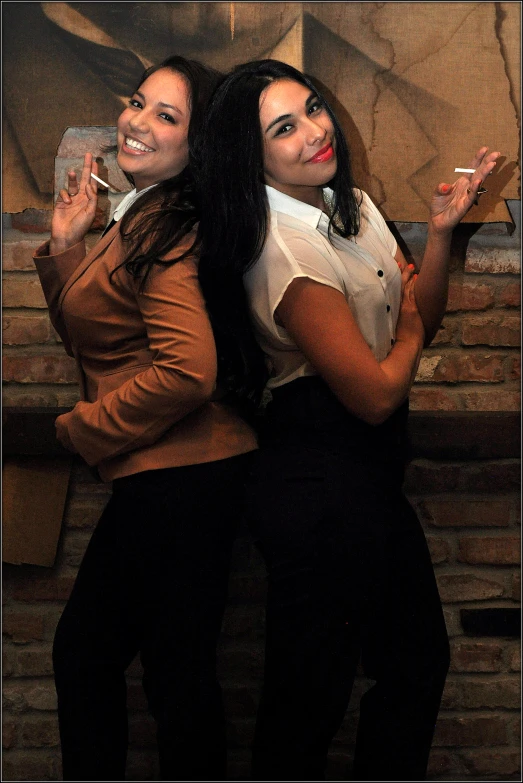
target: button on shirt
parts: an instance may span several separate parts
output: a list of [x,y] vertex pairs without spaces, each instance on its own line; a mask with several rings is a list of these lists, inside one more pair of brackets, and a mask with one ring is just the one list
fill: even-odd
[[[306,277],[333,288],[343,294],[366,341],[378,361],[385,359],[393,345],[401,298],[401,274],[394,257],[397,250],[397,243],[381,215],[366,193],[357,190],[355,196],[363,198],[360,208],[360,229],[356,238],[345,239],[333,232],[331,242],[328,237],[329,217],[321,210],[266,186],[270,209],[270,228],[263,252],[257,262],[245,275],[245,284],[259,343],[269,359],[271,375],[267,388],[274,388],[297,378],[318,374],[285,329],[275,321],[275,312],[292,280],[299,277]],[[327,202],[333,191],[325,189]]]

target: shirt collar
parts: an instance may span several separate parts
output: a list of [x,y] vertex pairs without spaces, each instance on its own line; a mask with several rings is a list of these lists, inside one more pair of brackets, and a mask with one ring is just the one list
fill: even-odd
[[[284,213],[294,217],[306,223],[315,230],[319,224],[321,217],[326,214],[321,210],[287,195],[266,184],[266,190],[270,208],[271,210]],[[329,188],[324,188],[324,192],[328,198],[332,198],[334,192]]]
[[147,191],[156,186],[157,183],[154,184],[137,192],[136,187],[128,193],[117,206],[114,212],[113,217],[114,221],[119,221],[124,214],[129,208],[133,202]]

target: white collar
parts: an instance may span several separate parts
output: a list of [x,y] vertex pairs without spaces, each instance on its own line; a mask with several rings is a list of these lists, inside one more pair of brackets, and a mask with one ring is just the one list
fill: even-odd
[[157,183],[154,184],[137,192],[136,187],[128,193],[117,206],[114,212],[113,217],[114,221],[119,221],[124,214],[129,208],[133,202],[147,191],[156,186]]
[[[271,210],[284,213],[294,217],[306,223],[311,227],[316,229],[321,218],[325,213],[320,209],[305,203],[283,193],[268,185],[265,185],[270,208]],[[334,192],[329,188],[323,188],[327,199],[332,198]]]

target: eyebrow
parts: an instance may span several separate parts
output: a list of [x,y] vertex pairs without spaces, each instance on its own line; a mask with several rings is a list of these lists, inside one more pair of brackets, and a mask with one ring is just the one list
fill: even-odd
[[[290,118],[294,115],[290,114],[284,114],[274,119],[266,128],[265,133],[268,133],[271,128],[281,121]],[[305,103],[306,108],[315,100],[319,100],[317,93],[311,92]]]
[[[183,116],[183,113],[179,108],[169,104],[162,102],[158,102],[158,106],[165,108],[169,108],[177,112],[181,115]],[[136,93],[135,94],[139,95],[141,99],[145,102],[146,102],[146,97],[145,99],[145,95],[138,90],[134,92]]]

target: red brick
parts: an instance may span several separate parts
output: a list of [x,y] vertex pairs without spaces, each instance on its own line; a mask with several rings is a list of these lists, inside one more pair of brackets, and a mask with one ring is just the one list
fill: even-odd
[[46,309],[47,305],[39,280],[35,274],[29,272],[21,274],[14,274],[6,276],[3,281],[3,288],[2,301],[4,307],[22,307]]
[[520,771],[520,752],[516,749],[500,748],[495,750],[486,748],[478,748],[473,751],[464,751],[461,755],[468,774],[475,777],[471,779],[491,779],[500,780],[507,776],[517,775]]
[[19,643],[42,640],[44,637],[44,619],[42,616],[28,613],[16,612],[6,610],[3,614],[3,634],[12,638],[14,642]]
[[521,650],[519,642],[514,648],[510,650],[509,657],[509,665],[510,671],[519,672],[521,671]]
[[486,273],[501,274],[520,274],[520,256],[518,248],[491,248],[485,249],[473,248],[469,248],[466,257],[464,271],[467,273],[477,273],[482,274]]
[[27,719],[22,722],[21,727],[21,742],[24,747],[53,747],[59,745],[59,739],[58,720],[56,716],[46,718],[39,718],[31,720]]
[[56,750],[53,754],[40,751],[36,752],[32,752],[23,751],[11,751],[3,756],[3,780],[12,781],[36,781],[61,780],[61,767],[59,750]]
[[511,505],[509,501],[483,500],[455,500],[424,500],[419,504],[420,514],[429,524],[435,527],[467,527],[471,526],[478,527],[506,527],[510,524]]
[[34,240],[20,239],[19,235],[11,235],[7,240],[4,234],[4,241],[2,245],[2,267],[4,272],[21,271],[26,271],[35,272],[35,265],[33,260],[33,256],[44,240],[41,238]]
[[3,331],[2,338],[3,344],[8,345],[19,345],[45,343],[51,338],[53,332],[48,316],[29,316],[7,315],[2,318]]
[[23,356],[8,355],[4,353],[3,360],[3,376],[5,381],[11,381],[19,383],[52,383],[71,384],[77,381],[76,363],[72,357],[57,355]]
[[431,346],[447,345],[451,344],[456,332],[457,326],[456,322],[444,319],[434,338],[432,339]]
[[442,710],[485,709],[519,709],[521,693],[519,678],[514,675],[512,677],[496,678],[466,678],[460,677],[454,680],[448,679],[446,683],[441,706]]
[[507,284],[500,289],[498,296],[499,304],[503,306],[512,307],[519,307],[521,303],[521,286],[519,282],[513,282]]
[[437,746],[468,746],[503,745],[507,743],[508,733],[507,721],[504,717],[498,716],[474,717],[444,717],[440,716],[437,721],[433,744]]
[[450,672],[498,672],[502,670],[503,666],[503,649],[501,645],[493,642],[465,642],[456,641],[451,646],[451,657]]
[[512,580],[512,598],[516,601],[521,601],[521,574],[519,571],[513,575]]
[[14,600],[27,602],[42,601],[64,601],[68,599],[75,580],[75,574],[66,575],[52,573],[39,576],[35,575],[29,580],[25,580],[21,579],[15,586],[13,590],[13,596]]
[[450,544],[444,539],[428,536],[427,541],[431,557],[432,563],[436,564],[448,561],[450,553]]
[[434,369],[431,380],[435,382],[448,382],[452,383],[463,382],[480,382],[485,383],[500,382],[504,380],[502,358],[498,356],[478,356],[466,355],[462,356],[443,357]]
[[26,711],[28,707],[23,686],[23,680],[15,680],[10,681],[18,684],[15,685],[9,684],[4,685],[3,692],[3,709],[8,712],[18,714]]
[[23,649],[19,650],[16,656],[16,676],[21,677],[32,677],[49,676],[53,675],[51,646],[47,649]]
[[447,306],[447,312],[454,312],[462,310],[485,310],[492,307],[494,303],[494,292],[492,286],[484,284],[460,282],[454,281],[449,284],[449,294]]
[[461,620],[459,614],[459,610],[455,607],[447,605],[443,607],[444,618],[447,631],[449,637],[462,636]]
[[83,558],[91,536],[91,532],[85,532],[75,531],[75,533],[64,536],[60,561],[61,566],[78,568]]
[[510,368],[508,374],[508,378],[514,380],[520,380],[521,374],[521,359],[520,355],[515,357],[511,357],[509,365]]
[[485,461],[480,463],[470,463],[462,467],[459,473],[459,488],[465,492],[483,492],[487,493],[520,492],[521,470],[520,460]]
[[11,748],[15,746],[16,740],[16,726],[13,722],[2,721],[3,749],[6,750]]
[[52,210],[27,209],[20,213],[11,214],[12,228],[26,233],[50,233],[52,216]]
[[458,406],[454,397],[441,389],[430,388],[420,388],[415,384],[412,389],[410,395],[410,406],[411,410],[444,411],[458,410]]
[[459,539],[459,545],[458,562],[474,564],[515,565],[520,563],[520,539],[516,537],[506,537],[469,537]]
[[521,396],[519,391],[506,391],[496,388],[496,390],[483,391],[479,392],[459,391],[457,395],[463,409],[471,411],[519,411],[521,407]]
[[513,743],[511,744],[516,744],[520,743],[521,735],[521,717],[519,713],[518,716],[513,718],[510,722],[510,726],[513,738]]
[[95,496],[87,498],[81,498],[73,496],[67,506],[64,515],[64,524],[69,528],[83,530],[93,530],[99,519],[107,502],[107,496]]
[[9,649],[4,645],[2,652],[2,677],[5,678],[12,676],[14,669],[14,651],[11,649]]
[[44,711],[56,711],[57,707],[57,694],[54,686],[54,682],[50,682],[48,685],[41,684],[28,688],[25,693],[25,697],[28,707],[35,710]]
[[427,780],[438,779],[444,775],[448,776],[457,774],[461,771],[459,757],[449,751],[436,748],[431,748],[427,770]]
[[520,346],[520,319],[515,316],[492,315],[488,317],[472,317],[463,319],[461,340],[464,345],[516,346]]
[[409,494],[423,494],[428,493],[433,494],[439,492],[451,492],[457,490],[460,479],[460,475],[461,467],[448,464],[442,464],[418,459],[409,464],[406,471],[405,484],[405,491]]
[[438,586],[441,598],[444,603],[451,603],[465,601],[482,600],[501,596],[503,593],[503,585],[496,581],[489,579],[481,578],[473,574],[464,573],[460,574],[444,574],[437,577]]
[[4,408],[16,406],[23,407],[73,407],[79,399],[79,389],[77,385],[72,384],[65,386],[24,385],[24,386],[11,385],[6,384],[3,389],[2,399]]

